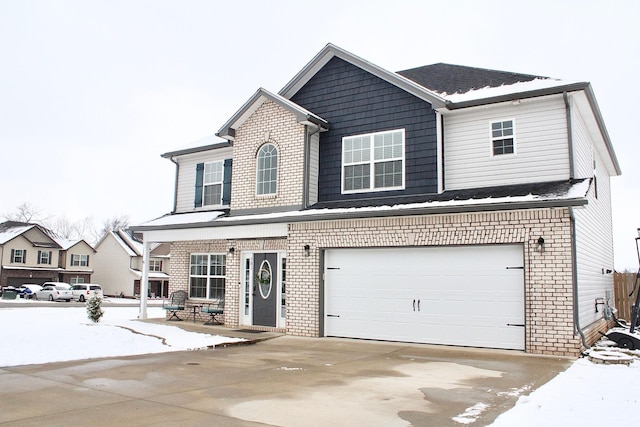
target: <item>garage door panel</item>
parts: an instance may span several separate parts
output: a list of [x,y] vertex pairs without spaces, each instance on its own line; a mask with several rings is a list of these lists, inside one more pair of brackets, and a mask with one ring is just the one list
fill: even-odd
[[524,328],[511,326],[507,324],[524,324],[524,275],[521,245],[497,245],[427,248],[365,249],[349,249],[327,250],[325,254],[325,335],[390,340],[501,348],[524,349]]

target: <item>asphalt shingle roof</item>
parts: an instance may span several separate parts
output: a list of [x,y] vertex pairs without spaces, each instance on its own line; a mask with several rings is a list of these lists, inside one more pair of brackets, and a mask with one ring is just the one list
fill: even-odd
[[450,94],[459,93],[465,93],[471,90],[487,87],[498,87],[504,85],[509,85],[520,82],[526,82],[538,79],[548,79],[546,77],[502,71],[441,63],[434,64],[401,71],[396,72],[399,74],[434,92]]

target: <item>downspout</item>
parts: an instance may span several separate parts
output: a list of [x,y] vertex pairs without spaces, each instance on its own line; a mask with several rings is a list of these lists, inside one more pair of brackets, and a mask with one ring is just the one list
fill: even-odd
[[178,189],[179,169],[179,162],[175,161],[173,157],[170,157],[169,160],[176,165],[175,183],[174,186],[174,197],[173,208],[171,213],[176,213],[177,209],[177,193]]
[[569,207],[571,230],[571,245],[572,267],[572,277],[573,299],[573,309],[574,331],[580,334],[583,346],[587,349],[591,347],[586,343],[586,338],[580,325],[579,316],[578,291],[577,255],[575,217],[573,207]]
[[567,130],[568,151],[569,161],[569,169],[570,179],[573,179],[575,176],[574,155],[573,144],[573,136],[572,129],[571,110],[570,103],[569,101],[567,91],[563,92],[563,97],[565,105],[565,110]]
[[302,209],[306,209],[309,205],[309,201],[310,169],[310,154],[311,142],[312,136],[319,132],[321,129],[321,125],[316,125],[317,127],[314,131],[310,132],[305,132],[305,146],[303,164],[303,194]]

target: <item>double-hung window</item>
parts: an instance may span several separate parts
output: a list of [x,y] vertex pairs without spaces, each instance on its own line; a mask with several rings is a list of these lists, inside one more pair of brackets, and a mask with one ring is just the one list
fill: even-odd
[[508,154],[515,154],[515,141],[514,120],[503,120],[505,121],[491,122],[491,129],[492,151],[493,156]]
[[189,292],[190,298],[217,299],[224,299],[225,293],[226,269],[226,255],[222,254],[190,254],[190,288]]
[[26,263],[26,250],[16,249],[12,249],[11,252],[11,262],[14,263],[18,263],[22,264]]
[[162,271],[162,261],[160,260],[156,260],[153,259],[149,260],[149,271],[158,272]]
[[89,264],[89,255],[84,255],[72,254],[71,257],[71,263],[70,261],[71,266],[78,266],[87,267]]
[[52,252],[53,251],[38,251],[38,256],[37,263],[40,264],[51,264]]
[[342,193],[348,193],[404,189],[404,172],[405,133],[404,129],[396,130],[346,137],[342,141]]
[[222,161],[218,161],[220,162],[204,163],[203,190],[203,205],[218,205],[222,204],[223,182],[224,167]]

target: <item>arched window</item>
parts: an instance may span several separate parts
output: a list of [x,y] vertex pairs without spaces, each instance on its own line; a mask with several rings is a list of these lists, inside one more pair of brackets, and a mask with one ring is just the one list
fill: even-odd
[[257,195],[261,195],[276,194],[277,188],[277,175],[278,155],[276,145],[269,143],[262,146],[258,152],[257,159]]

